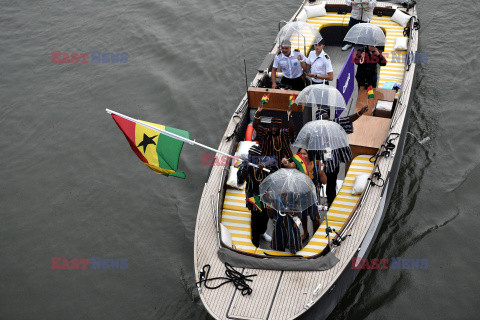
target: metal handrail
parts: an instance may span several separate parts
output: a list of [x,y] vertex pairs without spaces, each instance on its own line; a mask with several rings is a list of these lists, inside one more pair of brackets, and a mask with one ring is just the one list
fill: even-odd
[[217,204],[215,207],[214,199],[214,195],[211,195],[211,200],[212,210],[214,218],[214,222],[217,234],[217,243],[219,248],[221,248],[220,233],[219,225],[218,212],[218,201],[217,199]]

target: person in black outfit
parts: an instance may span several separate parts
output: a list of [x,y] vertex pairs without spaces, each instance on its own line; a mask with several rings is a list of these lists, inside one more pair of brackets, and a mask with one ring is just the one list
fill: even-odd
[[370,86],[376,89],[377,83],[377,63],[381,66],[386,66],[387,62],[384,56],[378,50],[375,46],[366,46],[361,50],[357,51],[355,57],[354,62],[358,66],[356,75],[355,77],[357,81],[358,87],[364,86],[366,90]]
[[[260,195],[259,188],[260,183],[267,177],[268,173],[261,169],[270,165],[272,158],[261,156],[261,148],[255,144],[249,150],[249,162],[259,165],[259,168],[251,166],[244,162],[240,165],[237,175],[237,180],[238,184],[243,184],[246,180],[246,189],[245,191],[247,199],[256,196]],[[262,237],[267,241],[271,241],[272,239],[266,232],[269,218],[267,214],[267,208],[263,207],[261,211],[257,209],[257,207],[247,201],[246,206],[251,212],[252,243],[253,243],[255,247],[259,247],[260,237]]]
[[[346,147],[332,150],[331,157],[327,158],[326,157],[324,152],[317,152],[316,160],[322,160],[325,165],[324,169],[327,179],[326,189],[327,205],[329,209],[336,196],[336,191],[337,175],[338,177],[341,162],[346,163],[352,160],[353,156],[349,145]],[[353,133],[353,122],[357,120],[361,116],[368,111],[368,106],[364,106],[356,113],[346,117],[336,118],[332,120],[342,126],[346,133],[349,134]],[[330,117],[330,110],[328,109],[320,108],[320,111],[317,116],[317,120],[328,120]]]

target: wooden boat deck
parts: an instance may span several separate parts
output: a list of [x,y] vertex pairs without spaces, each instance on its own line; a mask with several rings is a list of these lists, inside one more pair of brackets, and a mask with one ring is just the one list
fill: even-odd
[[[244,275],[257,274],[250,285],[253,291],[251,295],[242,296],[232,284],[225,285],[215,290],[202,289],[200,296],[205,307],[211,315],[218,319],[294,319],[306,311],[332,288],[344,270],[351,267],[351,258],[366,250],[361,245],[374,221],[380,219],[378,212],[382,212],[382,207],[386,205],[383,195],[386,190],[377,186],[371,187],[360,208],[358,217],[353,224],[348,236],[334,252],[340,262],[331,269],[324,271],[287,271],[244,269],[240,270]],[[219,244],[216,225],[218,214],[219,203],[222,199],[225,172],[223,167],[214,166],[203,191],[197,217],[194,247],[195,281],[199,281],[199,271],[207,264],[211,265],[210,278],[224,276],[225,272],[225,267],[218,257],[217,252]],[[415,67],[414,62],[404,75],[402,93],[393,116],[389,133],[401,133],[406,116]],[[232,116],[218,149],[224,152],[231,153],[236,141],[225,141],[248,111],[247,105],[247,95],[245,95],[237,109],[238,116]],[[396,156],[392,155],[388,158],[379,158],[378,166],[383,178],[387,180]],[[417,49],[417,32],[413,30],[413,35],[410,45],[413,52]],[[328,4],[344,4],[344,0],[328,1]],[[252,83],[255,85],[261,80],[258,74]],[[377,6],[393,5],[379,2]],[[390,189],[394,186],[385,183]],[[277,46],[272,51],[277,51]]]

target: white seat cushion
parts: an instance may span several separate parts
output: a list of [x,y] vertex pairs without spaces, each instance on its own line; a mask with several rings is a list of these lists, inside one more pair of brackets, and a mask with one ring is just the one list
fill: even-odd
[[326,15],[327,13],[325,7],[325,3],[322,3],[322,4],[310,6],[305,6],[304,9],[306,13],[308,18],[316,17],[320,17]]
[[408,38],[406,37],[397,37],[395,41],[394,51],[403,51],[407,50],[408,46]]
[[404,13],[398,9],[396,9],[394,15],[392,16],[392,20],[399,24],[403,27],[406,27],[411,17],[410,15]]

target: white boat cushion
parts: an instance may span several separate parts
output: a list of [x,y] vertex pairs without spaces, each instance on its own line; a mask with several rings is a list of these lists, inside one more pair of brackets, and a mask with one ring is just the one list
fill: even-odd
[[407,50],[408,46],[408,38],[406,37],[397,37],[395,41],[394,51],[403,51]]
[[306,12],[303,8],[300,13],[297,16],[297,21],[301,21],[305,22],[306,21],[308,17]]
[[367,185],[370,174],[362,174],[355,177],[354,185],[352,189],[352,194],[357,195],[361,194],[364,190]]
[[327,13],[325,7],[325,3],[323,2],[322,4],[310,6],[305,6],[304,9],[306,12],[308,18],[325,16]]
[[411,17],[410,15],[404,13],[398,9],[396,9],[394,15],[392,16],[392,20],[404,27],[406,27]]
[[237,183],[237,176],[238,168],[234,167],[235,166],[230,166],[229,174],[227,180],[226,184],[231,187],[241,190],[242,190],[245,188],[245,184],[239,185]]
[[220,222],[221,232],[221,239],[223,243],[229,247],[232,247],[233,242],[232,241],[232,237],[229,230],[221,223]]
[[248,158],[248,152],[249,150],[252,146],[257,144],[257,142],[255,141],[243,141],[239,142],[238,148],[235,154],[235,156],[241,157],[244,158]]

